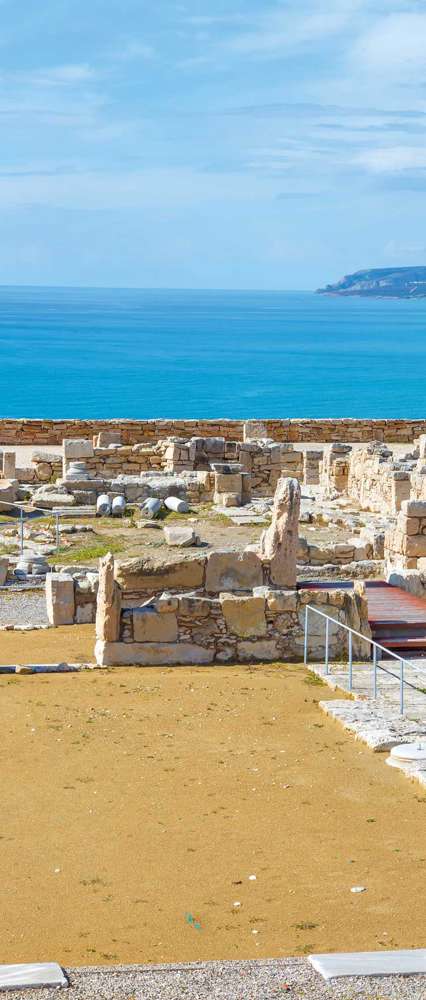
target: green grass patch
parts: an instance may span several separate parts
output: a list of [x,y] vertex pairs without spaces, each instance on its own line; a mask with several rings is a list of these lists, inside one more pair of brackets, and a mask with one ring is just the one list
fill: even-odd
[[321,677],[314,673],[310,671],[308,671],[307,675],[304,679],[304,683],[313,686],[325,686],[325,684]]
[[93,561],[105,556],[109,551],[113,554],[117,554],[125,549],[126,545],[126,540],[122,538],[103,537],[102,541],[98,541],[84,545],[68,548],[59,548],[54,556],[55,562],[60,562],[64,564],[69,564]]

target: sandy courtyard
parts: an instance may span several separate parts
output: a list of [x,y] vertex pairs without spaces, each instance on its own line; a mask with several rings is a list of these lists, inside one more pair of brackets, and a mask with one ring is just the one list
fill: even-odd
[[[65,675],[2,676],[0,706],[2,787],[0,877],[2,888],[2,962],[55,959],[68,964],[158,962],[296,955],[312,950],[420,947],[423,943],[424,900],[419,890],[426,869],[425,794],[325,718],[316,703],[331,692],[310,682],[302,667],[276,665],[264,667],[118,669]],[[20,634],[24,645],[50,633]],[[368,889],[357,896],[349,891],[355,884]]]

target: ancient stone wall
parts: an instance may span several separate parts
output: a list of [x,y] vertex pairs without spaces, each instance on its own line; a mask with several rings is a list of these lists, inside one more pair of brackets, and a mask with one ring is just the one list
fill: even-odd
[[[61,445],[63,438],[82,437],[90,438],[104,431],[113,433],[119,431],[125,444],[132,444],[148,441],[156,442],[169,436],[194,437],[222,436],[229,440],[243,440],[244,421],[238,420],[171,420],[80,420],[14,419],[0,419],[0,445],[26,444],[31,445]],[[426,433],[426,420],[402,420],[394,419],[368,420],[344,418],[340,419],[266,419],[262,422],[266,430],[266,435],[276,441],[299,442],[365,442],[376,440],[391,443],[411,443],[420,435]]]
[[319,482],[326,496],[331,496],[346,492],[348,483],[350,446],[335,442],[324,449],[322,459],[319,464]]
[[[303,657],[305,610],[307,603],[318,607],[341,623],[348,624],[368,635],[368,627],[365,596],[346,590],[279,589],[261,581],[268,578],[268,569],[255,553],[215,552],[206,557],[155,568],[145,562],[138,565],[114,564],[113,557],[107,557],[101,565],[97,620],[96,661],[100,665],[200,664],[234,662],[300,661]],[[311,658],[324,656],[325,627],[323,619],[311,614],[308,651]],[[330,657],[346,657],[347,633],[337,624],[330,624]]]
[[421,572],[426,572],[426,501],[410,500],[402,503],[400,512],[397,519],[396,526],[385,534],[385,555],[388,571],[395,569],[419,570]]
[[362,509],[380,513],[396,514],[401,508],[401,504],[410,497],[412,469],[415,461],[394,460],[391,451],[382,445],[370,444],[364,449],[354,449],[350,454],[347,488],[348,495],[357,501]]

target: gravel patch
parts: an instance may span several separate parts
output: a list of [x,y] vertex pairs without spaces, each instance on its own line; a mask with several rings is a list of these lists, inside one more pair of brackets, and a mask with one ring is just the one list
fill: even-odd
[[46,608],[45,587],[43,584],[35,589],[33,584],[31,589],[24,587],[5,587],[0,589],[0,627],[8,624],[26,626],[39,626],[48,624]]
[[[65,970],[70,979],[70,990],[63,995],[76,1000],[182,1000],[186,997],[192,1000],[273,1000],[287,996],[304,1000],[390,1000],[426,1000],[426,976],[363,977],[347,978],[325,983],[305,959],[288,958],[264,961],[214,962],[180,965],[91,967]],[[7,1000],[22,1000],[23,995],[35,1000],[43,1000],[58,995],[57,990],[49,989],[27,991],[7,991]]]

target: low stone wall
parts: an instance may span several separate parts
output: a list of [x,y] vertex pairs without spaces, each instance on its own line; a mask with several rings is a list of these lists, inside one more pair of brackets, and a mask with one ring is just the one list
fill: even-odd
[[297,559],[298,565],[322,566],[328,564],[343,566],[355,562],[373,559],[373,543],[365,538],[359,537],[349,539],[345,542],[338,542],[321,545],[311,543],[306,539],[300,536]]
[[322,459],[319,465],[319,482],[326,496],[332,496],[346,492],[348,483],[350,447],[343,444],[334,443],[327,447],[324,451]]
[[96,598],[98,587],[98,573],[94,571],[83,574],[77,574],[53,572],[46,575],[46,606],[49,625],[56,626],[89,623],[95,622],[96,614]]
[[[210,420],[120,420],[81,420],[1,419],[0,424],[0,444],[5,445],[61,445],[63,438],[82,437],[90,438],[104,431],[109,432],[120,431],[124,444],[133,444],[143,441],[157,441],[175,435],[185,437],[200,436],[204,437],[223,436],[228,440],[243,439],[244,421],[220,419]],[[411,443],[420,435],[426,433],[426,419],[418,420],[380,419],[294,419],[266,419],[262,422],[269,437],[276,441],[301,442],[365,442],[376,440],[391,443]]]
[[410,498],[412,470],[416,461],[394,461],[392,454],[386,447],[371,443],[367,448],[354,450],[350,454],[347,488],[348,495],[357,501],[362,509],[384,514],[396,514],[401,508],[401,504]]
[[411,569],[426,572],[426,501],[411,500],[403,502],[396,523],[396,527],[385,534],[385,557],[389,571],[393,569]]
[[[96,624],[96,661],[100,665],[202,664],[232,662],[299,661],[303,656],[305,610],[307,603],[317,606],[341,623],[348,624],[369,636],[365,594],[362,589],[321,591],[315,590],[280,589],[268,583],[269,569],[256,553],[214,552],[207,556],[154,568],[145,560],[115,564],[112,555],[101,561]],[[309,656],[323,656],[325,627],[321,618],[311,614],[309,637]],[[330,657],[346,657],[347,635],[339,625],[330,624]]]

